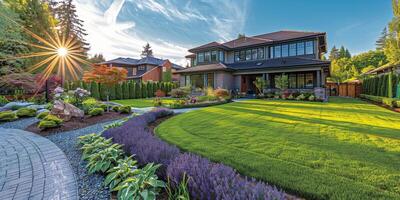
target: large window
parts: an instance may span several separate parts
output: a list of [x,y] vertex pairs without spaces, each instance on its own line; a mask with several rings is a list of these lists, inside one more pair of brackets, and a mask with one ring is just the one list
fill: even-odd
[[282,57],[287,57],[288,55],[288,50],[289,52],[288,48],[289,48],[287,44],[283,45],[282,45],[281,49],[282,48],[281,50],[282,52]]
[[196,88],[203,88],[204,86],[204,81],[203,74],[195,74],[190,76],[191,85]]
[[240,59],[240,53],[239,52],[235,52],[234,55],[234,57],[235,61],[239,61]]
[[288,87],[292,89],[297,88],[297,74],[293,73],[291,73],[290,75],[289,73]]
[[245,56],[247,62],[248,59],[249,60],[251,60],[251,50],[246,50],[246,58]]
[[210,62],[211,54],[210,52],[205,52],[204,62]]
[[252,52],[252,58],[250,59],[255,60],[257,59],[257,49],[253,49],[251,50]]
[[304,42],[298,42],[297,45],[297,55],[304,55],[305,54],[304,49]]
[[307,73],[305,77],[305,87],[308,88],[313,88],[314,84],[314,78],[313,73]]
[[281,57],[281,46],[275,46],[274,49],[274,58],[278,58]]
[[200,53],[198,53],[198,62],[200,63],[204,62],[204,52]]
[[139,71],[143,71],[146,70],[146,66],[144,65],[140,65],[138,68]]
[[290,44],[289,47],[289,56],[296,56],[297,54],[296,47],[297,49],[296,44],[297,43],[292,43],[294,44]]
[[258,48],[257,53],[257,59],[264,59],[264,48]]
[[[220,62],[224,62],[224,51],[219,51],[219,60]],[[235,55],[236,57],[236,52]]]
[[307,41],[305,44],[306,54],[314,54],[314,42],[312,41]]
[[212,73],[208,73],[207,76],[207,86],[213,88],[214,88],[214,74]]
[[297,88],[304,88],[304,82],[305,78],[304,74],[297,74]]
[[133,76],[137,75],[137,68],[133,67],[135,68],[132,68],[132,74]]
[[211,61],[213,62],[217,61],[217,51],[212,51],[211,54]]
[[240,54],[239,59],[240,61],[244,61],[246,56],[246,52],[242,50],[241,52],[240,50]]
[[269,58],[274,58],[274,48],[271,46],[269,49]]

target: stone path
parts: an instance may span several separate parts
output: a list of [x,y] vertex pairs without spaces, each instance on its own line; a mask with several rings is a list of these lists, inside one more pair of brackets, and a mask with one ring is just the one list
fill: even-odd
[[52,142],[45,138],[26,131],[15,129],[8,129],[0,128],[0,199],[11,199],[15,200],[36,199],[78,199],[77,186],[74,173],[64,153]]

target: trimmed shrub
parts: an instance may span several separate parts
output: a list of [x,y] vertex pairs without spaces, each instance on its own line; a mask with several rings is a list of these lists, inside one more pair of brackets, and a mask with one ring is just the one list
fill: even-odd
[[92,97],[96,99],[100,99],[100,96],[98,83],[94,82],[92,82],[91,85],[90,89],[91,95]]
[[63,120],[56,116],[51,114],[47,115],[46,117],[44,117],[42,121],[52,121],[56,123],[58,125],[60,125],[63,121]]
[[17,116],[14,112],[10,111],[2,111],[4,112],[0,112],[0,121],[13,121],[19,118]]
[[127,114],[131,113],[131,107],[129,106],[121,106],[118,108],[118,112]]
[[113,111],[118,112],[120,107],[121,106],[113,106],[112,109]]
[[17,110],[16,115],[19,117],[32,117],[36,116],[36,109],[30,108],[21,108]]
[[107,85],[103,84],[99,84],[100,99],[103,101],[106,101],[107,99],[108,88]]
[[136,95],[135,94],[135,82],[133,81],[131,81],[128,83],[129,87],[129,99],[134,99]]
[[399,108],[400,108],[400,100],[395,100],[393,103],[394,107]]
[[96,99],[92,98],[89,98],[85,100],[82,103],[83,111],[84,111],[86,115],[89,111],[90,109],[91,111],[91,109],[96,107],[98,103]]
[[119,99],[123,99],[123,95],[122,92],[123,94],[122,84],[115,84],[116,90],[116,99],[121,100]]
[[214,95],[217,97],[222,98],[226,98],[230,96],[228,90],[219,88],[215,90],[214,91]]
[[109,89],[110,91],[110,100],[115,100],[116,98],[116,88],[115,84],[113,85],[111,85]]
[[44,119],[48,114],[49,116],[49,112],[45,111],[47,112],[42,112],[37,115],[36,118],[39,119]]
[[142,98],[148,98],[147,83],[143,82],[141,83],[142,93]]
[[5,98],[5,96],[0,95],[0,106],[2,106],[10,102],[7,100],[9,99]]
[[370,95],[362,94],[361,93],[360,97],[363,98],[367,99],[371,101],[373,101],[379,103],[383,103],[383,99],[384,97]]
[[159,89],[155,92],[155,96],[158,97],[165,97],[166,95],[164,91],[163,93],[163,91]]
[[171,97],[178,98],[183,98],[188,96],[189,95],[189,91],[188,93],[187,89],[183,88],[175,88],[177,89],[172,89],[170,93]]
[[103,115],[104,111],[104,109],[102,108],[92,108],[91,111],[90,109],[88,114],[91,116]]
[[130,94],[128,93],[130,93],[129,88],[128,82],[123,82],[122,85],[122,90],[123,96],[122,94],[123,98],[124,99],[129,99]]
[[38,127],[39,128],[41,129],[45,129],[57,127],[60,125],[58,124],[54,121],[43,120],[39,122]]

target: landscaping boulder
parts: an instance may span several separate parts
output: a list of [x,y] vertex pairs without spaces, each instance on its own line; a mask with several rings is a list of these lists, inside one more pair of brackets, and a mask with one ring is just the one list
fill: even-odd
[[325,96],[325,88],[317,87],[315,89],[314,87],[314,92],[315,96],[317,99],[321,99],[325,100],[326,99]]
[[69,121],[72,117],[81,118],[85,117],[84,116],[84,111],[81,110],[73,105],[59,100],[55,100],[54,103],[54,105],[50,113],[57,116],[65,121]]

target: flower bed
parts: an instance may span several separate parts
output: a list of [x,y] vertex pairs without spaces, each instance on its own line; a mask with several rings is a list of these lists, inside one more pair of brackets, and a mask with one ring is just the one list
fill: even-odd
[[188,184],[188,188],[191,196],[195,199],[284,199],[288,197],[284,192],[274,187],[258,181],[241,176],[233,168],[217,163],[211,163],[208,159],[189,153],[181,153],[178,148],[165,142],[153,135],[148,128],[148,124],[154,122],[159,118],[167,116],[173,113],[167,109],[158,109],[133,118],[118,127],[109,129],[104,131],[102,135],[107,138],[112,138],[114,143],[123,144],[123,148],[127,153],[134,154],[140,165],[144,165],[151,162],[157,163],[162,165],[157,174],[165,180],[170,179],[173,187],[177,187],[182,180],[185,174],[189,177]]

